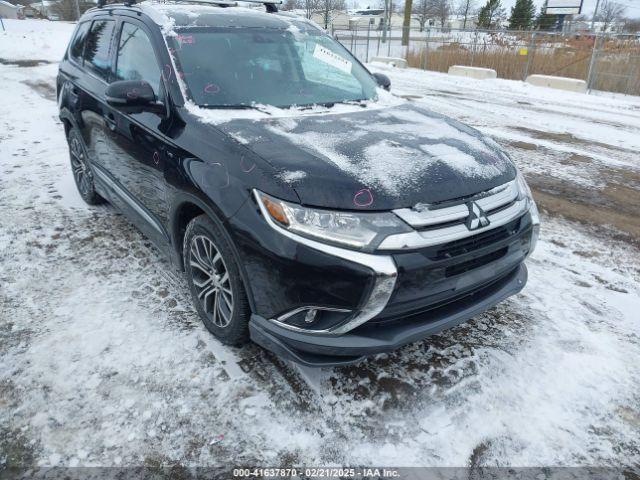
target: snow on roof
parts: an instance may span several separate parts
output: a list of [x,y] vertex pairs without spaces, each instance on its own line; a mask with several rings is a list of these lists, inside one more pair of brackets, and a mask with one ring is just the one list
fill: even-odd
[[303,23],[317,28],[316,24],[302,17],[285,12],[273,13],[268,13],[262,8],[238,6],[225,8],[215,5],[198,5],[179,3],[163,3],[153,0],[146,0],[136,5],[157,24],[162,27],[164,35],[172,35],[174,28],[192,26],[257,26],[277,28],[287,28],[294,24],[299,26]]
[[19,9],[23,7],[19,5],[15,5],[3,0],[0,0],[0,5],[2,5],[10,8]]

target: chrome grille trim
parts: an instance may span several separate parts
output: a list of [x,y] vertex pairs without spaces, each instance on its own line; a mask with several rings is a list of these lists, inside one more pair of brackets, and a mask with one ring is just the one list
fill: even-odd
[[477,204],[486,212],[502,207],[511,203],[518,198],[518,190],[517,181],[514,180],[482,193],[474,197],[467,199],[462,203],[447,207],[438,207],[438,205],[426,205],[418,210],[414,208],[405,208],[392,211],[404,221],[414,228],[432,227],[437,225],[465,219],[469,214],[465,201],[473,201]]
[[[393,210],[397,215],[414,228],[431,227],[427,230],[418,230],[411,232],[391,235],[384,239],[378,247],[378,251],[411,250],[429,247],[467,238],[504,225],[526,213],[529,206],[527,198],[519,198],[519,190],[516,180],[486,192],[481,198],[471,199],[485,211],[490,222],[487,226],[470,231],[463,220],[470,214],[465,203],[439,209],[430,209],[419,211],[412,209]],[[445,226],[444,224],[460,219],[460,223]],[[443,228],[436,228],[441,224]]]

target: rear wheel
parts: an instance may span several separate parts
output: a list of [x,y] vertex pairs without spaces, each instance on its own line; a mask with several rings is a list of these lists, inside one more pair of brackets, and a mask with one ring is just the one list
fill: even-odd
[[96,205],[104,202],[104,199],[96,192],[93,178],[93,174],[89,165],[85,147],[81,135],[75,128],[71,128],[67,137],[68,141],[71,165],[73,175],[78,191],[85,202],[90,205]]
[[237,345],[245,342],[248,338],[248,322],[250,318],[250,310],[247,297],[233,252],[220,227],[204,214],[192,220],[187,226],[183,246],[183,256],[187,278],[195,306],[206,328],[225,344]]

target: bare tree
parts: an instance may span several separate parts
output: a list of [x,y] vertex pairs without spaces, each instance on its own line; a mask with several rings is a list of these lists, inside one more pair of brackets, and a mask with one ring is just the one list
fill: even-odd
[[305,16],[307,19],[311,19],[313,14],[319,11],[320,4],[319,0],[301,0],[299,1],[301,8],[305,9]]
[[467,28],[467,22],[468,18],[476,8],[476,0],[460,0],[458,7],[457,14],[463,16],[463,29]]
[[301,8],[302,1],[298,0],[286,0],[283,5],[282,9],[287,11],[294,10]]
[[80,15],[90,8],[96,7],[94,6],[96,5],[84,0],[61,0],[51,4],[51,11],[59,16],[63,20],[78,20]]
[[624,30],[629,33],[639,33],[640,31],[640,18],[627,18],[625,19],[624,20]]
[[432,8],[434,15],[439,22],[442,28],[445,28],[447,22],[451,14],[451,4],[450,0],[431,0]]
[[433,18],[433,8],[431,0],[417,0],[413,2],[413,16],[418,22],[420,26],[420,31],[424,31],[425,26],[429,20],[429,19]]
[[598,14],[598,19],[604,24],[602,29],[605,33],[609,27],[617,20],[621,19],[626,9],[623,5],[610,0],[604,0],[601,4],[600,10]]
[[317,0],[318,11],[322,14],[324,27],[326,29],[328,28],[332,18],[332,14],[337,11],[346,11],[346,4],[345,0]]

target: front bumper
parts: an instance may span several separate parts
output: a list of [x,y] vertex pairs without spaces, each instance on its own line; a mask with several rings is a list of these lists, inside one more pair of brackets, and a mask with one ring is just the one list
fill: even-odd
[[392,351],[406,344],[414,342],[464,322],[492,307],[508,297],[517,293],[523,289],[527,280],[527,270],[525,264],[521,263],[513,270],[467,295],[418,314],[408,316],[401,320],[384,324],[365,324],[346,334],[337,336],[297,332],[282,327],[258,315],[253,315],[249,324],[251,339],[265,348],[283,357],[308,366],[332,366],[356,363],[366,357],[374,354]]
[[[337,248],[287,234],[269,224],[256,202],[249,202],[231,219],[236,245],[243,260],[244,277],[254,313],[249,324],[251,336],[255,342],[280,355],[306,365],[325,366],[357,362],[369,355],[389,351],[463,322],[521,290],[526,283],[526,268],[523,262],[533,249],[537,232],[537,225],[529,212],[507,223],[468,238],[406,251],[402,250],[383,255],[365,254]],[[306,324],[305,312],[311,309],[322,311],[318,318]],[[387,287],[376,289],[377,285],[389,281]]]

